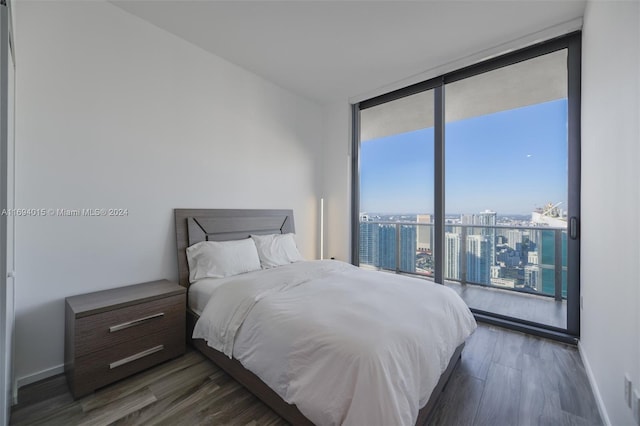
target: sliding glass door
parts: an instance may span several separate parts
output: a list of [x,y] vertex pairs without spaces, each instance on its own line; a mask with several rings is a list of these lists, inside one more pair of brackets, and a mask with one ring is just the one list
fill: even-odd
[[457,291],[477,316],[489,320],[567,336],[579,336],[579,176],[580,34],[574,34],[519,51],[360,103],[354,107],[354,263],[366,267],[411,274],[434,280]]
[[472,308],[563,329],[567,327],[566,302],[568,175],[568,121],[567,48],[459,80],[445,85],[445,159],[446,240],[461,242],[445,247],[445,259],[456,259],[457,267],[447,269],[445,277]]

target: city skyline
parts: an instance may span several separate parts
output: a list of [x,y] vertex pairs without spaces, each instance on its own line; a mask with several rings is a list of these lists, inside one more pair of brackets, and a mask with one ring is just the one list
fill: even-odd
[[[532,212],[520,214],[516,213],[512,214],[503,214],[491,209],[485,209],[484,211],[472,212],[450,213],[445,213],[445,218],[448,222],[446,223],[462,223],[464,218],[476,216],[484,213],[491,212],[495,213],[497,218],[511,222],[514,220],[530,222],[532,221]],[[426,216],[430,218],[429,222],[422,222],[425,223],[433,223],[435,215],[433,212],[389,212],[367,211],[359,211],[360,216],[376,217],[380,218],[383,217],[387,218],[382,220],[388,220],[397,221],[397,217],[415,217],[418,222],[420,222],[417,217],[422,216]],[[563,214],[567,214],[566,210],[561,209]],[[544,206],[539,209],[544,210]]]
[[[567,173],[567,100],[562,99],[471,118],[446,124],[445,135],[445,203],[446,215],[478,213],[488,209],[504,215],[524,215],[550,202],[561,203],[561,208],[565,210],[568,190]],[[360,211],[384,214],[433,214],[433,127],[362,142],[360,152]]]
[[[456,222],[445,225],[443,266],[445,279],[511,289],[558,297],[566,297],[567,231],[545,226],[536,226],[538,218],[532,218],[527,227],[520,227],[516,220],[500,223],[495,212],[486,211],[480,214],[459,217]],[[371,217],[361,215],[359,229],[359,252],[360,264],[370,265],[385,270],[394,270],[432,277],[434,263],[433,250],[435,242],[431,227],[422,225],[430,222],[430,215],[406,216],[400,221],[389,217]],[[555,273],[556,261],[563,271],[559,291],[556,284]],[[559,263],[555,252],[556,238],[560,238],[562,250]],[[497,229],[494,225],[507,225]]]

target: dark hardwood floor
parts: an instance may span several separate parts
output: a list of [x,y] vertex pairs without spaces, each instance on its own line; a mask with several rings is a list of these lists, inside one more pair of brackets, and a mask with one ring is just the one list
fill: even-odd
[[469,340],[463,352],[461,361],[444,391],[430,420],[431,425],[523,425],[598,425],[602,424],[580,355],[575,347],[537,337],[481,324]]
[[[493,426],[540,425],[602,425],[581,359],[576,348],[547,340],[481,324],[468,341],[458,365],[432,413],[429,425],[489,425]],[[236,382],[196,351],[190,349],[186,355],[106,387],[75,402],[67,389],[64,376],[58,376],[23,388],[20,392],[19,404],[13,408],[10,425],[132,425],[155,424],[180,425],[285,425],[284,421]]]

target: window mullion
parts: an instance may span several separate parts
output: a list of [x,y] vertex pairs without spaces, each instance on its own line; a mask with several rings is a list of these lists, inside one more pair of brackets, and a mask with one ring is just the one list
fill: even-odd
[[434,275],[436,283],[444,284],[444,248],[445,200],[444,175],[445,171],[444,134],[445,128],[444,105],[444,87],[442,84],[434,89],[434,232],[435,236],[434,241],[434,247],[432,247],[434,263]]

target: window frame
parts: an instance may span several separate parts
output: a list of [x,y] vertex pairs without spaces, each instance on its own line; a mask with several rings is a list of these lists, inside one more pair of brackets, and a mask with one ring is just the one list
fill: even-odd
[[451,83],[561,50],[567,49],[568,79],[567,95],[568,99],[568,216],[569,220],[567,244],[567,326],[566,330],[481,311],[472,310],[478,319],[526,332],[568,342],[575,343],[580,334],[580,314],[579,310],[580,290],[580,172],[581,41],[581,31],[577,31],[511,52],[402,88],[351,105],[352,122],[351,195],[351,263],[359,267],[360,153],[360,111],[429,90],[434,90],[434,246],[432,250],[434,258],[434,282],[444,285],[445,215],[445,85]]

